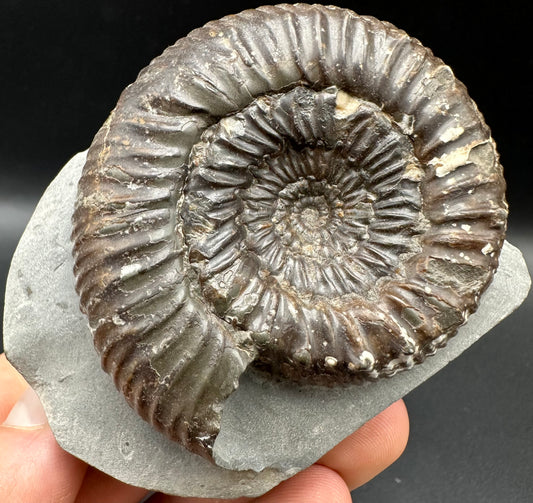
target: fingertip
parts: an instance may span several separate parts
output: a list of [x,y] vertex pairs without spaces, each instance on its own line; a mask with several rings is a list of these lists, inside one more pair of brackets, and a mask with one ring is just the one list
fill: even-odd
[[37,501],[44,503],[62,501],[73,501],[82,481],[87,465],[61,449],[57,443],[48,425],[38,429],[27,429],[0,427],[0,487],[2,491],[1,497],[8,497],[9,501]]
[[409,432],[409,419],[407,410],[404,401],[400,399],[362,426],[359,433],[359,443],[364,445],[366,449],[374,454],[372,460],[376,462],[381,461],[385,468],[398,459],[404,451],[408,442]]
[[148,499],[149,503],[220,503],[224,502],[233,503],[244,503],[248,502],[261,503],[351,503],[351,497],[349,489],[340,475],[327,467],[319,465],[314,465],[300,472],[291,478],[283,482],[262,496],[257,498],[217,499],[206,499],[170,496],[159,493]]
[[39,397],[32,388],[27,387],[13,407],[4,422],[0,425],[4,427],[21,428],[37,428],[44,427],[47,423],[47,418]]
[[233,499],[217,498],[204,498],[188,497],[172,496],[160,493],[156,493],[156,494],[149,498],[146,503],[247,503],[252,501],[256,501],[255,499],[246,497]]
[[28,385],[24,379],[9,362],[4,354],[0,354],[0,425],[4,422],[15,404],[19,399],[28,387]]
[[256,500],[257,503],[299,503],[303,502],[310,503],[351,503],[351,497],[349,489],[341,476],[333,470],[323,465],[313,465],[287,480]]
[[403,400],[399,400],[372,419],[322,457],[318,462],[336,471],[344,479],[351,491],[364,484],[389,466],[401,456],[407,444],[409,433],[409,420],[406,408]]
[[100,471],[95,468],[89,467],[86,473],[76,498],[76,503],[89,503],[111,501],[114,503],[127,503],[144,501],[144,498],[151,492],[145,489],[124,483]]

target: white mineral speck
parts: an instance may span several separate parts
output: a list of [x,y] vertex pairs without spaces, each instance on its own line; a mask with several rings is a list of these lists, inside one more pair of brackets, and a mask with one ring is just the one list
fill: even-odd
[[440,157],[435,157],[428,162],[429,165],[434,167],[436,176],[440,178],[445,176],[452,172],[457,168],[464,165],[469,162],[469,157],[472,149],[482,143],[477,141],[456,149],[449,153],[445,153]]
[[117,314],[114,314],[112,318],[113,323],[117,326],[121,326],[125,325],[126,322]]
[[413,163],[409,163],[406,167],[404,173],[404,177],[409,180],[416,182],[418,182],[422,180],[424,176],[424,171],[420,167]]
[[463,127],[457,126],[459,127],[452,127],[448,129],[440,136],[440,140],[445,143],[452,141],[458,138],[464,131]]
[[337,94],[336,101],[335,116],[339,118],[344,118],[354,114],[361,105],[361,102],[352,96],[340,90]]
[[325,364],[330,367],[332,367],[336,366],[338,361],[337,360],[335,357],[331,356],[326,356],[325,359]]
[[120,274],[121,281],[122,280],[128,279],[139,273],[142,268],[141,264],[137,262],[133,263],[122,266]]
[[371,352],[365,350],[361,353],[360,358],[363,363],[369,368],[373,366],[375,362],[375,359]]
[[489,243],[488,243],[482,248],[481,252],[485,255],[487,255],[494,251],[494,250],[493,246]]

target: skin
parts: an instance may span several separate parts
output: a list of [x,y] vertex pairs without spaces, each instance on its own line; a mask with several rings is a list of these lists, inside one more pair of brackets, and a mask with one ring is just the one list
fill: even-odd
[[[115,503],[137,503],[148,494],[146,490],[125,484],[91,467],[61,449],[56,442],[48,424],[27,428],[0,425],[0,501],[10,501],[52,503],[93,503],[111,500]],[[389,407],[327,453],[315,464],[284,482],[259,498],[242,498],[231,500],[174,497],[158,493],[149,499],[149,503],[208,503],[227,502],[242,503],[246,502],[267,503],[351,503],[350,491],[364,484],[390,465],[401,455],[407,443],[409,428],[408,416],[404,403],[400,400]],[[9,363],[4,355],[0,355],[0,424],[2,424],[17,401],[28,386],[22,377]]]

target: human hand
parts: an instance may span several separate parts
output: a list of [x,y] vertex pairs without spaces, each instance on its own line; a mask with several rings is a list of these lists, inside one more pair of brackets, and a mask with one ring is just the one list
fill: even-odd
[[[52,434],[37,396],[2,354],[0,360],[0,501],[12,501],[18,503],[137,503],[150,494],[147,490],[125,484],[95,469],[61,449]],[[322,457],[318,462],[289,479],[259,498],[241,498],[234,500],[186,498],[165,495],[158,493],[149,498],[148,503],[242,503],[246,502],[267,503],[351,503],[350,491],[368,481],[395,461],[404,450],[407,440],[409,427],[408,418],[404,403],[400,400],[371,420]]]

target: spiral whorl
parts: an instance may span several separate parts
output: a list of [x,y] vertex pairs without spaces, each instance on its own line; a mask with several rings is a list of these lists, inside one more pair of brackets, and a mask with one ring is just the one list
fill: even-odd
[[476,107],[450,69],[421,44],[389,24],[339,8],[298,4],[263,7],[211,22],[182,39],[153,61],[125,91],[91,146],[80,184],[73,231],[77,284],[82,310],[87,314],[104,367],[138,413],[165,434],[208,458],[219,427],[223,402],[238,385],[238,378],[250,364],[272,376],[304,383],[328,385],[372,379],[408,368],[443,346],[476,307],[495,270],[505,231],[506,208],[502,172],[490,133]]

